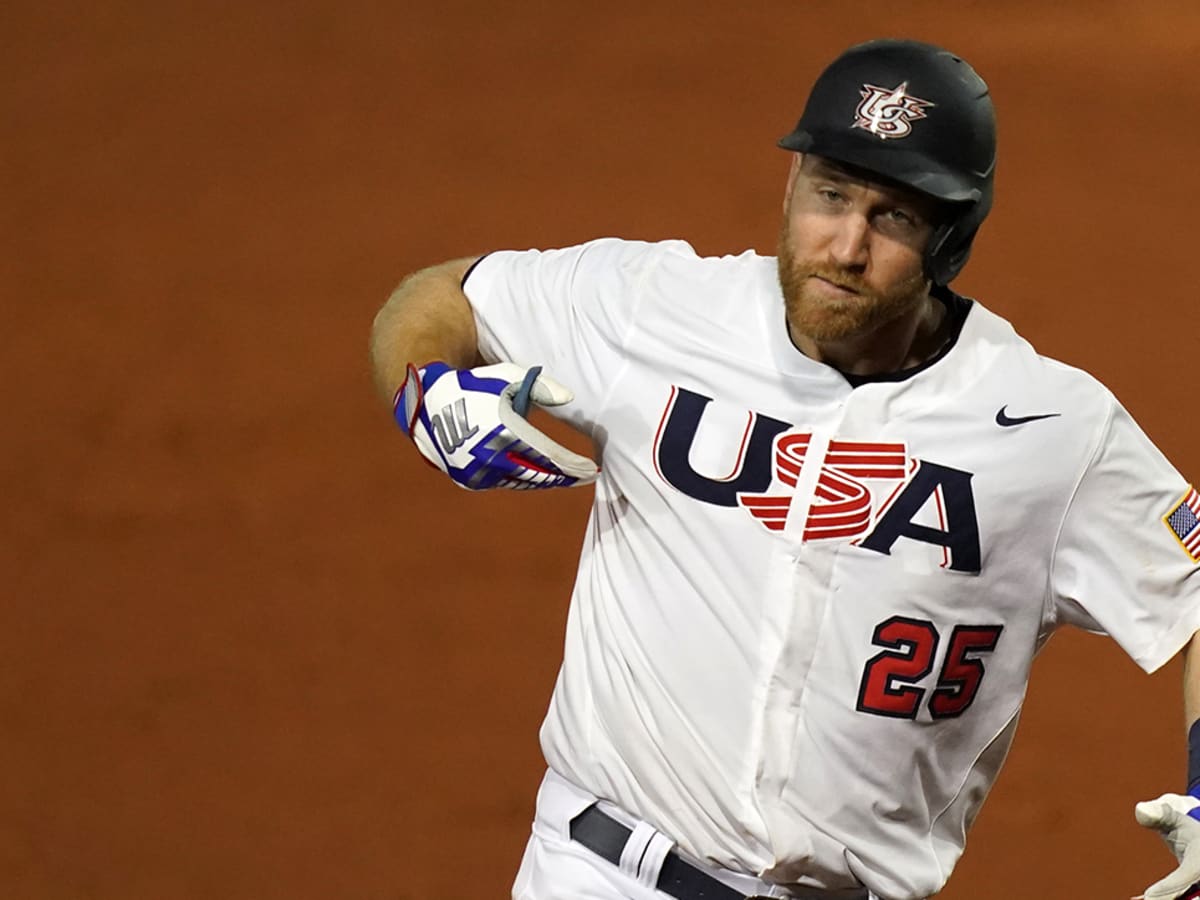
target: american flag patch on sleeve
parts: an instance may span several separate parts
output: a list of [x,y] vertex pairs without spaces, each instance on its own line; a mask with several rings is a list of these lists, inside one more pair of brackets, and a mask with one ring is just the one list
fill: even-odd
[[1200,562],[1200,496],[1194,487],[1189,486],[1186,493],[1162,519],[1187,553],[1193,562]]

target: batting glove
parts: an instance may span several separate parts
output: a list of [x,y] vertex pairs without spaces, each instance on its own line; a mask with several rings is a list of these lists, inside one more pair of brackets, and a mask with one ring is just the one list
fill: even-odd
[[437,361],[419,369],[409,364],[405,380],[395,395],[394,415],[402,430],[412,439],[424,459],[446,474],[461,487],[469,490],[550,488],[587,484],[595,480],[599,471],[593,461],[564,448],[525,419],[531,402],[547,408],[571,402],[573,393],[535,367],[528,370],[508,362],[470,369],[455,369]]
[[1149,887],[1142,896],[1147,900],[1191,900],[1200,897],[1200,800],[1190,795],[1167,793],[1154,800],[1138,803],[1135,807],[1135,816],[1139,824],[1157,831],[1174,854],[1179,863],[1178,867],[1164,878]]

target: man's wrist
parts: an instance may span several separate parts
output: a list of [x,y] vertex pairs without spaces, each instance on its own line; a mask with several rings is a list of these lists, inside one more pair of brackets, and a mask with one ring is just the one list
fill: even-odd
[[1200,719],[1197,719],[1190,727],[1188,737],[1188,760],[1187,793],[1200,800]]

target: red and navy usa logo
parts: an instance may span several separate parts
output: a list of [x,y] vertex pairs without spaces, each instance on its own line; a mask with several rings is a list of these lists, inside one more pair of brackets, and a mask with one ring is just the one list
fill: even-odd
[[820,440],[787,422],[749,410],[743,434],[729,433],[729,446],[736,449],[736,462],[731,475],[714,479],[695,470],[690,459],[703,416],[712,398],[674,386],[654,443],[654,465],[660,477],[677,490],[701,502],[742,509],[768,531],[798,533],[802,541],[843,541],[889,556],[898,539],[913,540],[941,547],[943,568],[976,575],[981,569],[979,531],[970,472],[911,457],[904,442],[836,439]]
[[739,493],[738,505],[746,509],[770,531],[784,531],[791,513],[800,477],[807,467],[815,467],[812,502],[807,509],[802,540],[853,540],[865,536],[873,522],[876,484],[899,486],[907,477],[907,453],[904,443],[831,440],[820,459],[813,459],[812,434],[807,432],[785,432],[775,438],[773,459],[774,473],[771,489],[764,493]]

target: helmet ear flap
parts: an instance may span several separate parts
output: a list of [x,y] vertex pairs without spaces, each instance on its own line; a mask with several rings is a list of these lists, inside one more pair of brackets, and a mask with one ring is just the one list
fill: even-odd
[[924,255],[924,268],[926,276],[936,285],[944,286],[954,279],[968,261],[977,226],[967,235],[963,235],[962,222],[951,222],[938,227],[931,237]]
[[924,255],[924,272],[936,286],[947,286],[959,273],[968,261],[976,234],[991,210],[993,195],[992,183],[988,182],[979,201],[951,213],[945,221],[936,227],[927,245]]
[[941,286],[947,284],[949,280],[946,270],[944,248],[955,230],[954,225],[951,223],[938,226],[933,233],[925,250],[923,264],[926,276],[936,285]]

